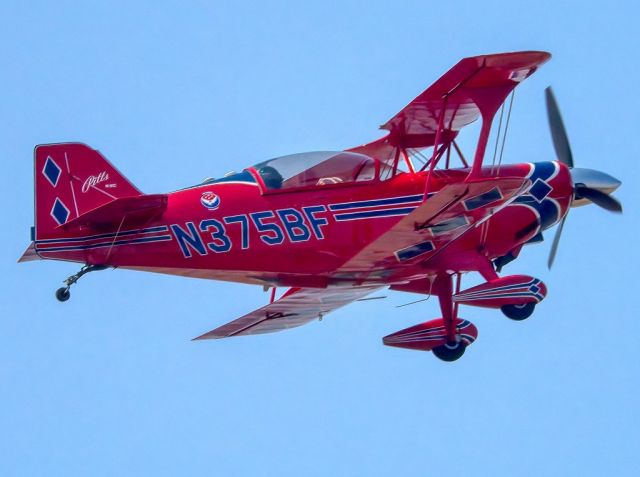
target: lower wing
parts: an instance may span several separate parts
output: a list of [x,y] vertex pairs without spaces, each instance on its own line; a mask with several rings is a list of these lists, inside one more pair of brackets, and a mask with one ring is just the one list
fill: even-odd
[[279,331],[303,325],[315,319],[321,318],[328,313],[363,297],[381,288],[381,284],[371,286],[339,286],[324,288],[290,288],[280,299],[200,336],[193,340],[216,339],[244,335],[260,334]]

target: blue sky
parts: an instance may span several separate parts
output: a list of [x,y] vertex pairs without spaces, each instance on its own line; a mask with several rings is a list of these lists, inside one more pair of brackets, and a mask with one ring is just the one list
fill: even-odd
[[[532,2],[523,6],[501,2],[336,2],[324,1],[221,4],[214,2],[1,2],[0,139],[5,198],[0,297],[0,475],[281,475],[522,475],[634,475],[637,466],[639,389],[637,338],[640,329],[636,309],[638,206],[637,125],[639,70],[638,10],[633,2]],[[549,295],[530,320],[517,324],[494,312],[466,307],[460,314],[479,326],[479,339],[458,363],[443,364],[428,354],[384,347],[381,336],[439,315],[435,300],[396,310],[395,306],[416,298],[393,294],[386,300],[358,303],[328,316],[324,321],[279,334],[192,344],[189,339],[264,304],[268,297],[257,287],[110,270],[83,278],[67,304],[56,303],[52,293],[77,266],[53,262],[15,264],[27,243],[32,222],[32,151],[34,144],[78,140],[96,147],[145,192],[166,192],[278,155],[309,150],[341,149],[378,138],[377,128],[463,56],[536,48],[553,52],[554,58],[518,89],[505,154],[507,163],[553,159],[544,107],[543,88],[552,83],[560,103],[578,166],[604,169],[625,183],[617,193],[627,209],[618,217],[591,206],[571,211],[553,272],[545,269],[551,234],[543,245],[530,247],[506,271],[534,275],[548,283]],[[473,127],[462,140],[468,152],[473,145]]]

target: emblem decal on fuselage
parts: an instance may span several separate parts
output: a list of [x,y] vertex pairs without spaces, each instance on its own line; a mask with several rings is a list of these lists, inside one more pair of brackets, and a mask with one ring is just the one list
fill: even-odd
[[217,209],[220,205],[220,197],[214,193],[210,191],[202,192],[201,202],[204,207],[208,209],[213,210]]

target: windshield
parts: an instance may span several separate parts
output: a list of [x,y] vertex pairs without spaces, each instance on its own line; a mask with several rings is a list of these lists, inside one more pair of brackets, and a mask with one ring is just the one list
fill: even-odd
[[254,166],[255,170],[260,174],[267,189],[271,190],[295,188],[313,186],[322,186],[334,184],[370,181],[376,178],[376,161],[365,155],[348,152],[321,151],[288,155],[259,163]]

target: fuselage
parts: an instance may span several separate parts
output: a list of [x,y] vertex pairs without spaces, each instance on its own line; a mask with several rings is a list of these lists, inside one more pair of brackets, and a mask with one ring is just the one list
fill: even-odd
[[[51,258],[213,279],[252,283],[294,286],[324,286],[333,280],[349,280],[339,268],[366,245],[374,241],[423,202],[428,172],[402,173],[386,180],[376,179],[346,184],[332,183],[290,190],[267,190],[254,169],[233,176],[170,193],[166,210],[160,219],[118,232],[117,245],[90,247],[85,245],[107,243],[115,231],[94,232],[95,239],[85,240],[73,249],[73,241],[91,234],[85,233],[67,237],[67,243],[40,244],[40,255]],[[568,169],[559,162],[542,162],[534,164],[519,164],[483,169],[483,178],[529,178],[532,186],[483,224],[472,228],[431,259],[427,257],[414,267],[404,267],[395,271],[362,270],[359,279],[395,282],[399,276],[409,279],[440,270],[470,271],[475,269],[478,255],[490,260],[516,250],[562,218],[570,207],[573,191]],[[434,170],[429,181],[428,200],[449,184],[463,182],[468,175],[468,169]]]

